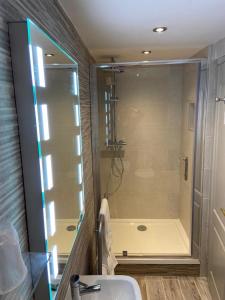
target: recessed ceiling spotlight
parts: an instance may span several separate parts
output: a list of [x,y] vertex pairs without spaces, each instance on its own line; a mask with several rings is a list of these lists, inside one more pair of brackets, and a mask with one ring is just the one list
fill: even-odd
[[45,56],[50,57],[52,57],[56,54],[50,53],[46,53]]
[[150,50],[143,50],[142,53],[143,54],[147,55],[152,53],[151,52]]
[[168,28],[164,26],[159,26],[161,27],[156,27],[152,30],[154,31],[152,32],[161,33],[167,30]]

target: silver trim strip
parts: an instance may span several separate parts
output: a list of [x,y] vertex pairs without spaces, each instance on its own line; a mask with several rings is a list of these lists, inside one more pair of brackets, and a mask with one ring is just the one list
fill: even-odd
[[186,257],[180,258],[169,258],[165,257],[157,258],[159,257],[151,258],[144,257],[142,258],[130,258],[129,256],[125,258],[126,257],[118,257],[118,256],[116,257],[119,264],[128,264],[126,265],[135,264],[177,264],[200,264],[200,263],[199,259],[195,259],[191,257],[187,258]]
[[95,64],[96,67],[103,68],[113,67],[126,66],[142,66],[161,65],[179,64],[198,63],[202,63],[207,61],[207,59],[205,58],[198,58],[194,59],[194,58],[192,59],[183,59],[165,60],[154,60],[150,61],[124,62],[105,63],[99,63]]
[[98,223],[97,236],[98,252],[98,265],[97,263],[98,268],[97,273],[98,275],[102,275],[102,253],[103,237],[103,228],[104,216],[100,214],[99,217]]
[[45,69],[78,69],[78,65],[76,64],[45,64]]

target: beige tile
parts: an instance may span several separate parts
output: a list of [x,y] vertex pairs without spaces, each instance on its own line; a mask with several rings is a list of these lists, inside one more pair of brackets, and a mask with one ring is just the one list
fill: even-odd
[[[195,66],[189,66],[175,66],[156,66],[148,68],[134,68],[128,69],[117,77],[117,91],[120,101],[117,106],[117,119],[118,137],[124,139],[127,143],[124,160],[125,171],[121,187],[113,197],[110,206],[113,218],[176,218],[181,214],[186,231],[189,232],[191,216],[186,204],[192,200],[185,195],[190,195],[191,184],[186,187],[181,185],[180,177],[181,173],[179,156],[182,152],[190,156],[190,171],[192,158],[193,132],[184,131],[187,118],[187,103],[194,94],[195,86]],[[110,168],[110,162],[102,161],[107,166],[101,171],[102,188],[105,192],[106,181]],[[114,177],[112,184],[115,188],[117,181]],[[180,189],[182,189],[182,195],[180,198]]]

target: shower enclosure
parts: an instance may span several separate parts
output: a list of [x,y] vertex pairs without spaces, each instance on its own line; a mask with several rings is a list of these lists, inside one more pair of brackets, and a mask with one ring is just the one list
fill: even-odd
[[96,72],[97,85],[95,130],[99,133],[95,136],[98,161],[96,165],[99,169],[97,182],[99,182],[101,198],[107,197],[109,201],[113,239],[113,251],[119,259],[134,257],[156,258],[161,257],[192,257],[193,189],[195,154],[195,138],[199,88],[199,74],[200,60],[194,59],[179,61],[165,61],[137,63],[105,64],[97,65]]

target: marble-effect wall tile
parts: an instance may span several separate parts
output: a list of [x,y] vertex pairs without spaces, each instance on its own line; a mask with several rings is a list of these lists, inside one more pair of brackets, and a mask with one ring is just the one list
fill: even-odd
[[[111,215],[115,218],[179,218],[180,196],[180,163],[181,141],[182,108],[183,86],[183,66],[176,66],[160,66],[144,68],[137,68],[127,69],[122,73],[117,75],[117,94],[119,101],[117,107],[117,121],[118,138],[126,141],[124,160],[125,169],[122,183],[119,190],[111,197],[110,204]],[[105,190],[107,174],[109,174],[110,164],[104,159],[102,159],[101,167],[102,191]],[[110,185],[111,191],[118,185],[118,178],[113,178]],[[100,119],[104,114],[103,110],[100,115]],[[99,130],[104,130],[104,127]]]
[[95,234],[94,236],[95,225],[92,168],[91,132],[90,115],[91,104],[89,82],[90,84],[89,71],[90,64],[94,62],[92,58],[72,24],[61,8],[57,1],[53,0],[28,1],[24,0],[17,0],[13,1],[8,0],[1,1],[0,12],[0,61],[1,65],[0,70],[0,170],[0,221],[11,221],[15,226],[19,234],[21,247],[24,252],[28,249],[28,241],[26,225],[26,215],[24,197],[22,172],[17,117],[16,113],[13,82],[8,29],[8,22],[19,21],[24,21],[28,17],[30,18],[53,38],[78,62],[79,70],[80,95],[81,105],[83,143],[84,157],[84,166],[86,209],[86,214],[71,255],[70,259],[70,263],[67,268],[60,287],[58,295],[58,299],[63,299],[69,283],[68,279],[72,273],[76,272],[81,273],[89,272],[93,261],[93,254],[95,250]]

